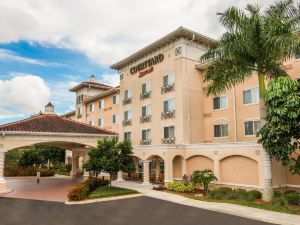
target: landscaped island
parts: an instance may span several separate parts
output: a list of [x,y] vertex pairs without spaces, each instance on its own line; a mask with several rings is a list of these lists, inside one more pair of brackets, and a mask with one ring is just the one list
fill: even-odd
[[78,184],[71,189],[69,190],[68,197],[69,201],[79,201],[83,200],[94,199],[103,198],[120,196],[133,194],[137,194],[138,192],[134,190],[122,188],[117,187],[109,186],[109,181],[104,179],[96,178],[89,178],[89,179],[83,182]]

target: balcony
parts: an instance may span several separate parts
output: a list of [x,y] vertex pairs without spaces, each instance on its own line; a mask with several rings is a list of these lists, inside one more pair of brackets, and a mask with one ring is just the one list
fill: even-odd
[[171,118],[175,118],[175,110],[171,110],[173,111],[162,112],[161,115],[161,119],[163,120]]
[[122,124],[123,126],[123,127],[132,125],[132,120],[131,119],[129,120],[123,120]]
[[170,137],[172,138],[162,138],[161,141],[162,144],[175,144],[175,139],[177,138],[174,137]]
[[162,94],[176,90],[175,89],[175,84],[173,83],[174,84],[170,84],[166,86],[161,87],[161,94]]
[[140,140],[140,145],[150,145],[151,143],[151,139],[148,139],[144,140]]
[[123,101],[123,105],[130,104],[132,102],[132,98],[125,98]]
[[151,91],[149,92],[141,93],[140,96],[140,100],[146,99],[151,97]]
[[147,115],[147,116],[140,117],[140,123],[152,122],[151,121],[151,115]]

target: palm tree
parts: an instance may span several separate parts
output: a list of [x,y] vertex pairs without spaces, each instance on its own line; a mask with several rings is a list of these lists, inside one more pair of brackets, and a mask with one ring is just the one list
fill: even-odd
[[[205,81],[208,82],[208,95],[217,95],[234,86],[243,82],[248,78],[252,76],[258,76],[259,86],[260,127],[262,127],[265,123],[266,112],[263,100],[263,96],[266,90],[265,83],[266,80],[288,75],[283,65],[284,61],[292,57],[298,52],[300,52],[300,40],[299,36],[300,20],[300,5],[295,6],[293,0],[287,0],[278,2],[263,11],[258,5],[248,5],[244,11],[233,6],[229,8],[223,13],[219,13],[219,21],[225,27],[226,31],[219,40],[209,46],[208,50],[201,58],[202,62],[212,61],[205,76]],[[272,180],[269,179],[266,183],[271,190]]]

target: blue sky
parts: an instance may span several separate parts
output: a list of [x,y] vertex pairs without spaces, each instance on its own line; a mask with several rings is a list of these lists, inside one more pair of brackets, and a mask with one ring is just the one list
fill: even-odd
[[[71,110],[74,106],[75,95],[67,89],[78,83],[87,80],[91,74],[95,74],[100,82],[113,82],[107,78],[110,74],[114,83],[117,79],[116,72],[112,70],[107,66],[102,66],[89,58],[84,54],[78,51],[56,47],[52,45],[48,45],[40,44],[35,42],[31,43],[23,41],[6,44],[0,44],[0,82],[6,83],[17,77],[22,78],[30,76],[32,77],[36,76],[41,78],[49,89],[50,94],[43,98],[45,105],[49,99],[56,107],[56,113],[60,114]],[[9,104],[10,100],[7,98],[7,105],[1,106],[3,112],[0,111],[0,124],[5,123],[26,117],[33,111],[38,110],[38,106],[34,105],[26,113],[26,108],[22,110],[22,107],[18,107],[18,102],[15,104]],[[26,93],[28,89],[35,87],[29,86],[19,93],[19,97],[25,101],[32,101],[32,99],[23,99],[23,96],[32,97]],[[30,85],[30,80],[28,81],[27,85]],[[42,86],[37,88],[44,88]]]
[[266,6],[275,0],[229,0],[225,1],[219,0],[150,0],[112,0],[108,1],[94,0],[71,0],[72,4],[66,0],[10,0],[0,2],[0,124],[21,119],[42,109],[45,104],[50,100],[55,104],[57,113],[64,113],[72,109],[74,105],[74,94],[67,92],[69,88],[79,82],[87,80],[91,74],[95,74],[99,82],[117,84],[119,79],[115,71],[110,70],[109,66],[152,42],[182,26],[213,38],[218,38],[224,30],[218,20],[217,12],[222,12],[232,5],[242,8],[251,3]]

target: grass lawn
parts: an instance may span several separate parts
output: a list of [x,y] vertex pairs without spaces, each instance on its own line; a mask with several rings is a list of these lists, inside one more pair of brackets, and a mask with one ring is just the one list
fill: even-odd
[[137,191],[129,189],[122,188],[116,187],[103,186],[98,188],[95,191],[91,192],[88,198],[90,199],[101,198],[111,197],[125,195],[131,194],[135,194],[138,193]]
[[289,208],[282,206],[275,205],[270,203],[250,201],[242,200],[215,200],[209,199],[205,197],[198,197],[191,194],[181,193],[175,192],[171,192],[173,193],[181,195],[185,197],[197,200],[212,202],[225,203],[236,204],[240,205],[245,206],[262,209],[279,212],[293,214],[300,214],[297,206]]

